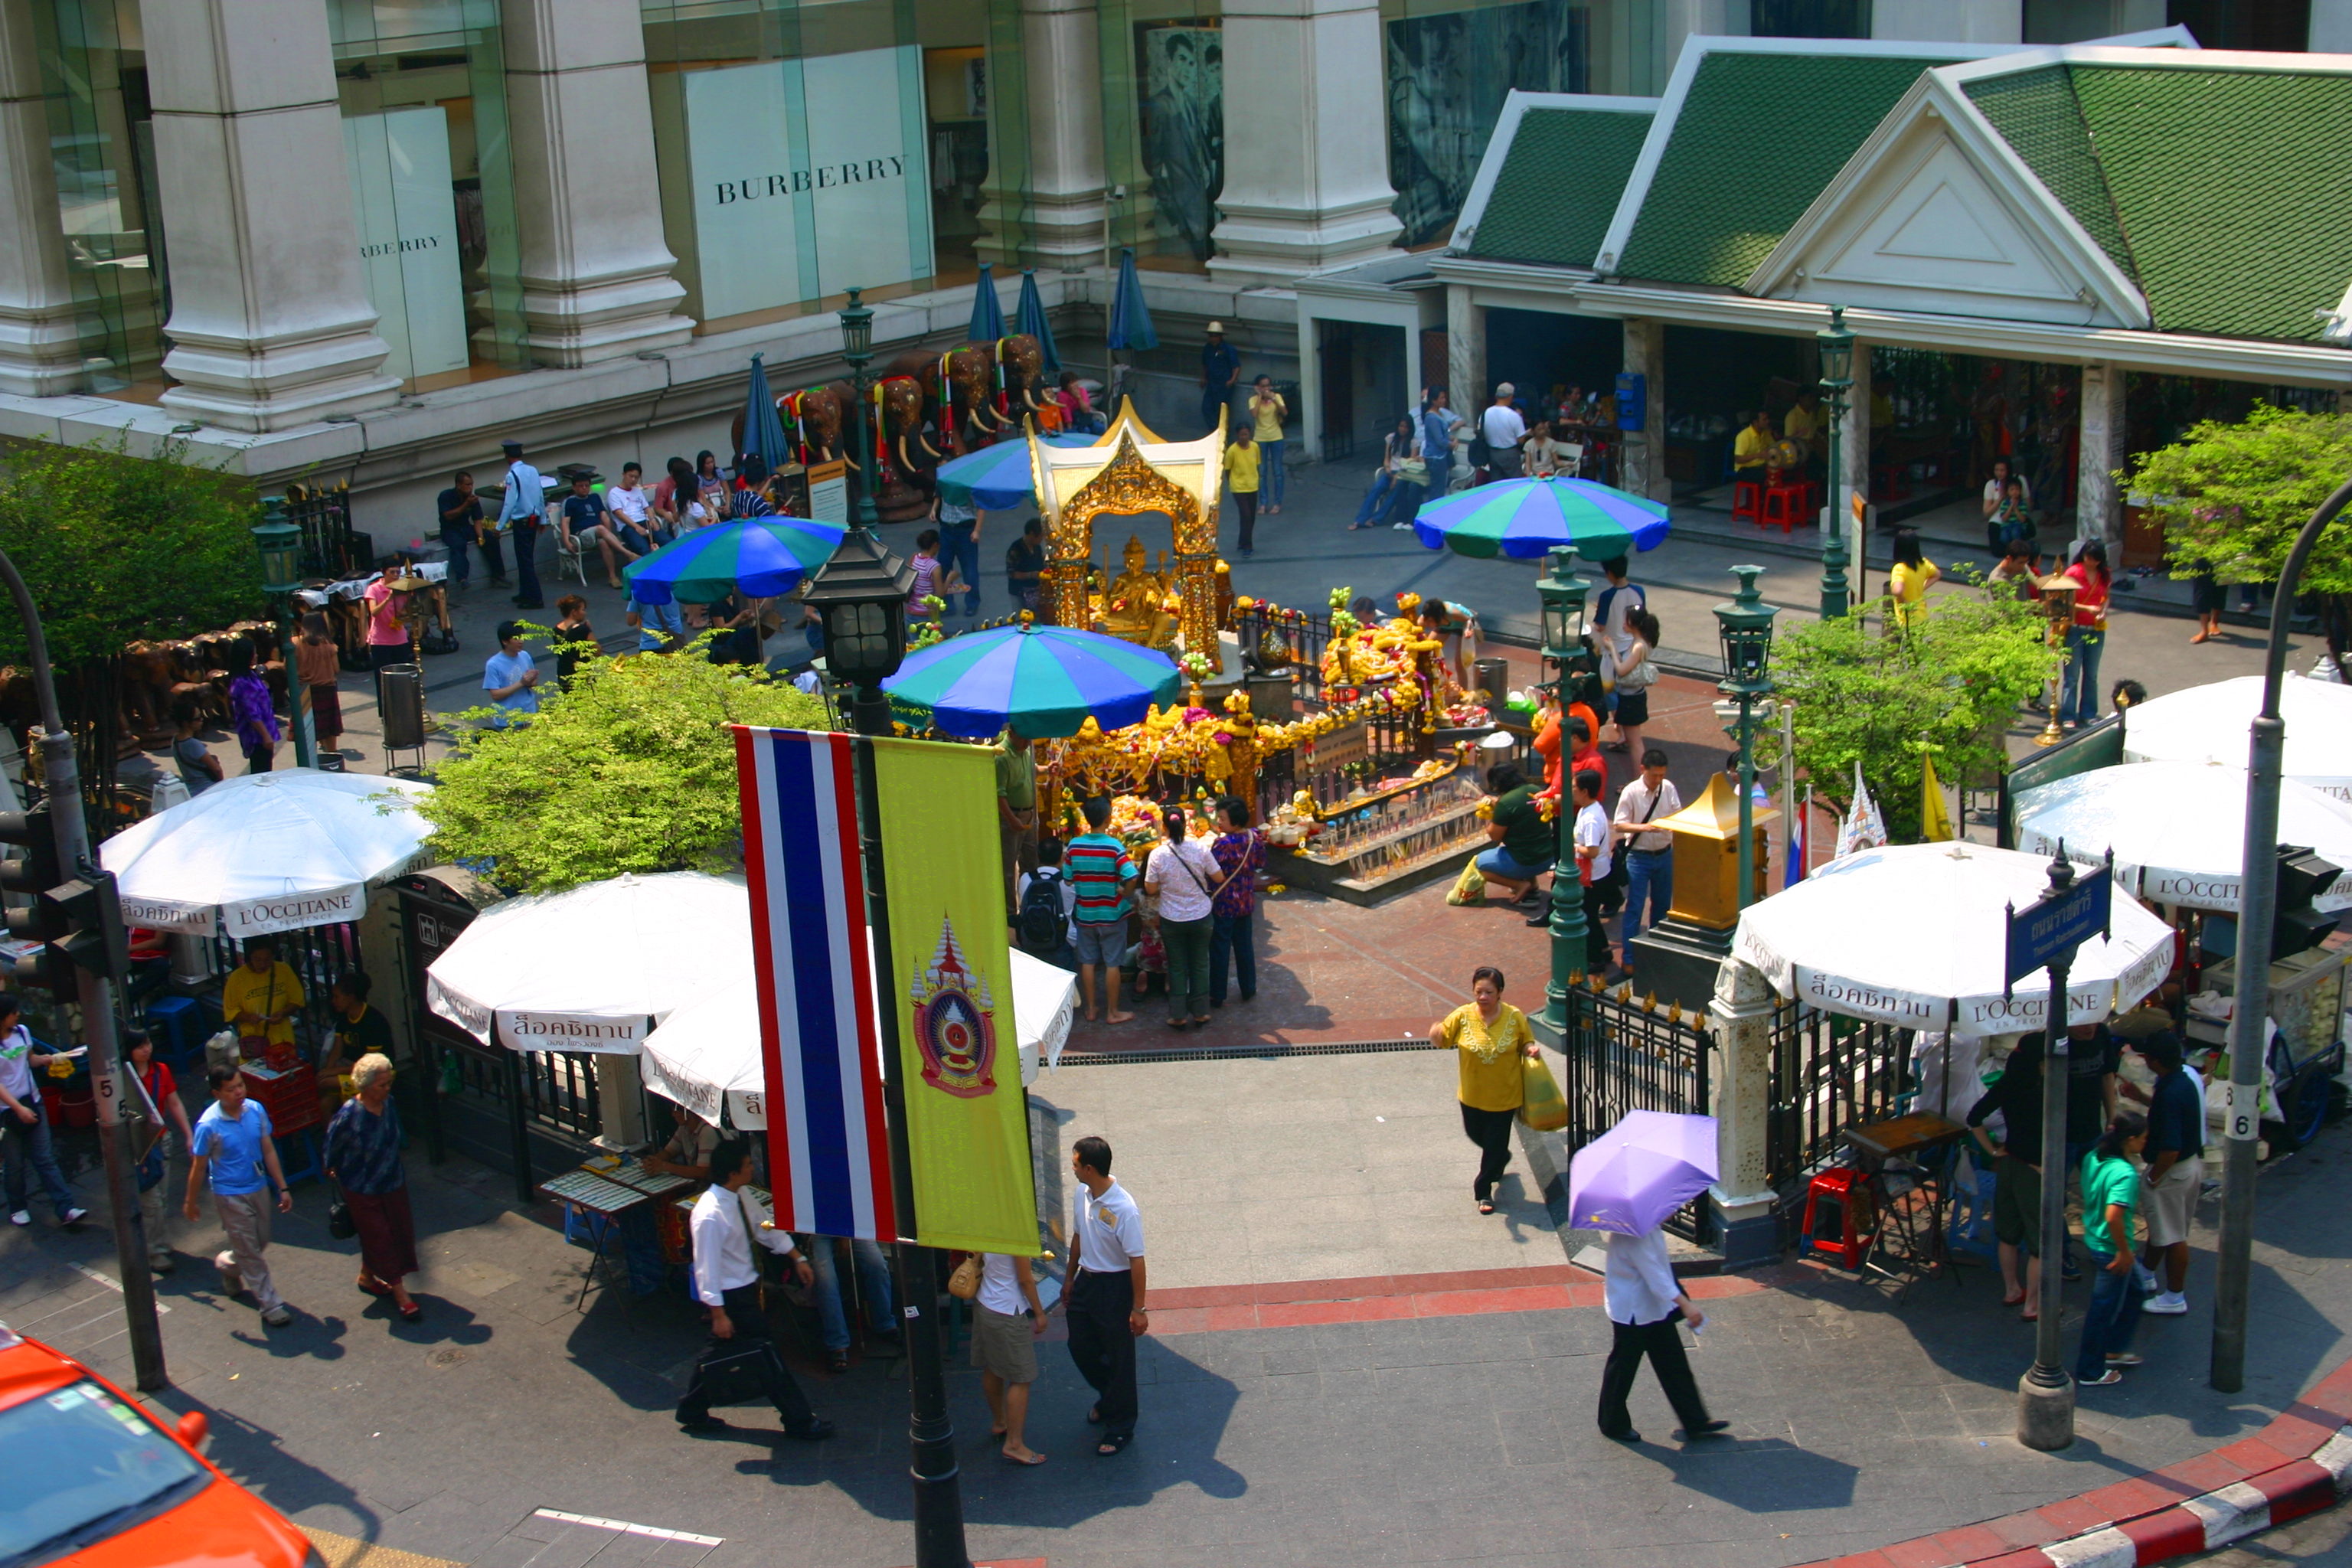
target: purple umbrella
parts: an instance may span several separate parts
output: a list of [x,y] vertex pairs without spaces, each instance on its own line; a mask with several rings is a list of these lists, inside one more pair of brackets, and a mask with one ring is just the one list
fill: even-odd
[[1574,1227],[1636,1236],[1646,1235],[1718,1178],[1717,1121],[1709,1116],[1633,1110],[1608,1131],[1575,1153],[1570,1169],[1570,1224]]

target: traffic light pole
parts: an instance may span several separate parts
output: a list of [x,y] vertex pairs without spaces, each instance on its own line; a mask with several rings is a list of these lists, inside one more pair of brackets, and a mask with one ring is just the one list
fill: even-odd
[[2336,489],[2305,524],[2288,553],[2280,576],[2272,615],[2262,707],[2251,728],[2240,917],[2236,937],[2236,988],[2230,1037],[2230,1073],[2224,1141],[2222,1203],[2210,1376],[2211,1387],[2229,1394],[2242,1389],[2250,1293],[2259,1121],[2256,1109],[2267,1055],[2266,1021],[2269,1009],[2269,960],[2273,940],[2278,881],[2277,830],[2284,734],[2281,706],[2289,623],[2301,576],[2322,531],[2352,502],[2352,481]]
[[[80,1003],[130,1341],[137,1388],[152,1394],[168,1385],[144,1227],[135,1184],[131,1124],[122,1117],[123,1089],[111,982],[84,970],[79,981]],[[23,623],[40,714],[43,773],[58,860],[70,875],[96,874],[82,804],[73,742],[64,726],[39,615],[28,585],[5,552],[0,552],[0,571]],[[108,934],[110,948],[121,950],[120,931]]]

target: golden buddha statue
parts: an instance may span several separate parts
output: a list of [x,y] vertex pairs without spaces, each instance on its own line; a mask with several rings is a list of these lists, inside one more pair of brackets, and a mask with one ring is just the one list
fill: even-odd
[[1104,594],[1102,619],[1108,635],[1166,652],[1174,646],[1180,622],[1169,606],[1174,598],[1165,552],[1155,567],[1139,537],[1131,535],[1123,553],[1123,570]]

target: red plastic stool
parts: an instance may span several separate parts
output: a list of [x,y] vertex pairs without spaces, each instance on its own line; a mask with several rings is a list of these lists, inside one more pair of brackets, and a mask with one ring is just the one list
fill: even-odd
[[1792,533],[1797,521],[1812,516],[1807,506],[1810,486],[1801,481],[1770,486],[1764,491],[1760,525],[1766,527],[1777,525]]
[[1814,1174],[1809,1187],[1800,1249],[1801,1256],[1822,1256],[1849,1269],[1858,1269],[1875,1230],[1874,1209],[1860,1171],[1838,1166]]
[[1759,482],[1751,480],[1739,480],[1735,482],[1732,515],[1735,521],[1745,519],[1760,524],[1762,521],[1761,501],[1762,487]]

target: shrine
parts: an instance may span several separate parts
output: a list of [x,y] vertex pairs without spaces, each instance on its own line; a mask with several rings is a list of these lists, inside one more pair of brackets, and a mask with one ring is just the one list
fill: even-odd
[[[1225,429],[1190,442],[1165,442],[1135,416],[1130,401],[1123,400],[1117,417],[1098,440],[1087,447],[1049,447],[1032,430],[1029,438],[1036,497],[1045,524],[1047,619],[1059,625],[1097,631],[1172,653],[1178,648],[1219,662],[1218,631],[1221,565],[1216,550]],[[1098,516],[1166,514],[1172,523],[1173,565],[1164,552],[1153,564],[1139,539],[1130,536],[1118,577],[1108,579],[1093,562],[1094,523]]]

